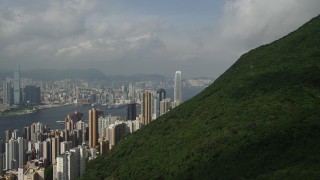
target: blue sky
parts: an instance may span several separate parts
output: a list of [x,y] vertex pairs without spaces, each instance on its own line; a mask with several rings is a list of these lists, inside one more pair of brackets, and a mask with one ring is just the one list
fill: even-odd
[[314,0],[209,0],[110,0],[32,0],[28,1],[22,0],[13,1],[3,0],[0,4],[0,70],[12,69],[13,63],[20,63],[22,70],[41,68],[96,68],[108,75],[122,74],[129,75],[137,73],[149,74],[154,73],[172,76],[177,69],[181,69],[183,77],[200,77],[204,76],[216,78],[229,67],[244,53],[263,44],[269,43],[291,32],[313,17],[320,13],[320,0]]

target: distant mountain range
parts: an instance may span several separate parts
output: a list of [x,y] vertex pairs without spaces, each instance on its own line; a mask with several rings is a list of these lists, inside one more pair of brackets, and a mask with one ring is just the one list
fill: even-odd
[[[97,69],[90,69],[37,69],[26,71],[22,71],[21,73],[21,77],[26,78],[30,78],[36,80],[40,80],[53,81],[67,79],[80,79],[93,80],[116,81],[126,81],[130,82],[139,81],[149,81],[147,80],[156,81],[163,81],[168,79],[170,78],[157,74],[146,74],[138,73],[131,76],[119,75],[110,76],[106,76],[104,73]],[[0,77],[4,78],[7,77],[11,77],[13,76],[13,72],[1,72]]]

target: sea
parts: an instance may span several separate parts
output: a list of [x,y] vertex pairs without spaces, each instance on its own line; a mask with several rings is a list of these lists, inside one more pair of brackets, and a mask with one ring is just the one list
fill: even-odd
[[[84,120],[87,121],[88,119],[88,110],[92,108],[91,106],[86,106],[66,105],[68,106],[63,106],[52,108],[39,110],[38,112],[30,114],[19,115],[13,116],[0,116],[0,139],[5,139],[5,130],[10,129],[12,133],[13,130],[19,130],[19,136],[22,136],[22,130],[24,126],[29,126],[33,123],[41,122],[42,124],[47,125],[52,129],[63,129],[64,125],[56,122],[59,121],[63,121],[66,116],[71,113],[76,111],[84,113]],[[99,109],[104,111],[104,115],[106,116],[108,115],[119,116],[125,119],[126,115],[127,107],[125,106],[115,109],[108,109],[107,106],[100,106]],[[191,98],[201,92],[205,87],[183,87],[183,100],[185,101]],[[166,89],[167,94],[167,98],[173,99],[173,89]],[[140,107],[138,107],[136,112],[139,112]]]

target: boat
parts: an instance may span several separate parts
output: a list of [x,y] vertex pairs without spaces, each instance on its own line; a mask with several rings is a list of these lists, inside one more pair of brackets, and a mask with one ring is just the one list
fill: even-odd
[[59,124],[64,125],[65,121],[55,121]]

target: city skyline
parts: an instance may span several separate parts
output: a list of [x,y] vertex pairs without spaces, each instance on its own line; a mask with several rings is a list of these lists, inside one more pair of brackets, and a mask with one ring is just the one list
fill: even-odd
[[98,0],[44,1],[33,0],[26,3],[22,1],[10,1],[0,1],[0,47],[1,71],[12,69],[12,63],[18,63],[26,70],[38,68],[97,68],[107,75],[115,75],[119,74],[130,75],[140,72],[147,74],[169,74],[177,69],[181,69],[186,77],[209,77],[216,78],[228,68],[242,54],[253,48],[273,41],[294,30],[305,22],[318,14],[320,2],[316,0],[298,1],[286,0],[274,1],[263,0],[259,1],[237,0],[202,1],[184,1],[182,5],[178,0],[170,1],[149,1],[143,0],[133,1]]

